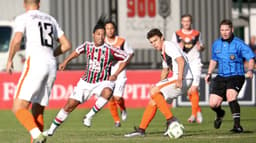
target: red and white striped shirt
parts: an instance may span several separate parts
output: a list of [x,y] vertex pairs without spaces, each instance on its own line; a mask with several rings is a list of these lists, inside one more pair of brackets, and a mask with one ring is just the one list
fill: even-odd
[[124,62],[128,60],[128,54],[120,49],[114,48],[112,46],[105,43],[102,45],[98,47],[97,48],[93,42],[86,42],[76,48],[76,52],[81,55],[83,52],[86,57],[87,62],[86,66],[86,70],[83,76],[81,78],[89,83],[95,83],[103,81],[108,79],[111,74],[111,68],[112,64],[118,61],[122,61]]

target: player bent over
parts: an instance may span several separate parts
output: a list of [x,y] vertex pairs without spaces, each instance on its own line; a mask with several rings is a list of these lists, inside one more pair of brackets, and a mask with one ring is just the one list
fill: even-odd
[[[144,112],[139,128],[135,128],[135,131],[125,135],[125,137],[144,136],[146,128],[147,128],[151,121],[154,117],[156,113],[157,109],[159,109],[161,113],[165,116],[167,123],[167,127],[174,121],[178,121],[173,115],[171,111],[169,110],[168,103],[172,103],[172,100],[183,93],[183,91],[186,91],[191,85],[193,78],[191,71],[188,64],[187,65],[187,60],[183,53],[177,44],[173,42],[165,41],[163,36],[159,29],[152,29],[147,33],[147,37],[153,47],[161,53],[163,61],[162,62],[163,69],[161,75],[161,81],[156,84],[150,91],[151,98]],[[172,78],[168,78],[169,70],[170,70],[169,66],[172,66],[173,74]]]
[[[68,62],[82,54],[87,57],[87,62],[85,74],[83,75],[77,84],[73,92],[69,98],[65,106],[59,111],[48,130],[43,133],[46,135],[51,136],[55,131],[67,118],[72,111],[80,104],[86,102],[94,93],[100,97],[96,100],[95,104],[89,112],[85,117],[83,121],[83,125],[90,127],[91,125],[91,121],[94,115],[103,108],[103,107],[108,101],[112,95],[112,92],[115,84],[114,83],[119,73],[124,69],[127,64],[128,57],[126,53],[122,51],[112,47],[109,45],[104,43],[104,37],[105,33],[104,26],[104,20],[100,19],[95,27],[94,26],[93,35],[94,42],[86,42],[76,48],[76,50],[68,56],[60,66],[59,65],[60,70],[64,70]],[[110,72],[111,68],[110,68],[115,61],[122,61],[118,69],[115,73],[110,76]]]

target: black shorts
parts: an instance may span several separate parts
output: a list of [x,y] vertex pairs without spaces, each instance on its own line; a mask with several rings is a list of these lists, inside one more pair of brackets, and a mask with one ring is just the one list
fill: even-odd
[[229,89],[233,89],[237,91],[239,94],[239,92],[241,89],[244,83],[245,79],[245,77],[243,76],[233,76],[227,77],[217,76],[211,81],[210,88],[210,94],[215,94],[223,98],[223,101],[226,101],[226,90]]

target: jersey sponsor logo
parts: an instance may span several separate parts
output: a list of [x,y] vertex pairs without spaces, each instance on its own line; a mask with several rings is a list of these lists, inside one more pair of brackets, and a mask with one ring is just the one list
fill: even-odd
[[184,43],[184,47],[183,51],[187,53],[193,48],[198,41],[199,39],[200,32],[196,30],[191,30],[193,31],[189,34],[186,34],[181,31],[183,30],[180,30],[176,32],[177,39],[179,43],[182,42]]
[[235,55],[230,55],[230,59],[233,60],[235,59]]

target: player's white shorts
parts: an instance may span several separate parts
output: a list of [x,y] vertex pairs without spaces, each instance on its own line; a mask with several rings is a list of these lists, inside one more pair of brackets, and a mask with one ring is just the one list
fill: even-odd
[[15,98],[22,99],[33,103],[37,103],[43,106],[47,106],[51,92],[52,87],[56,78],[56,61],[54,60],[48,61],[48,63],[44,63],[44,60],[39,61],[32,57],[28,57],[25,63],[24,68],[24,69],[18,83],[15,94]]
[[69,98],[74,99],[80,102],[81,103],[83,103],[89,99],[90,99],[91,96],[95,94],[96,96],[100,96],[103,89],[107,87],[108,87],[113,90],[115,85],[115,83],[111,81],[104,81],[96,83],[89,83],[85,81],[82,79],[80,79],[77,84],[75,88],[74,89],[73,93],[71,94]]
[[191,72],[192,70],[193,79],[192,86],[199,86],[200,82],[200,78],[201,74],[202,66],[201,62],[193,62],[188,64],[190,64]]
[[126,83],[127,79],[128,78],[118,78],[115,82],[115,87],[113,92],[113,96],[120,97],[122,97],[124,93]]
[[177,79],[176,77],[170,77],[172,78],[168,78],[161,81],[156,84],[156,85],[164,96],[164,97],[167,102],[167,103],[171,104],[173,99],[176,98],[181,95],[185,94],[188,89],[191,86],[192,82],[193,79],[187,79],[183,80],[183,84],[182,89],[178,88],[176,88],[175,81],[176,83]]

